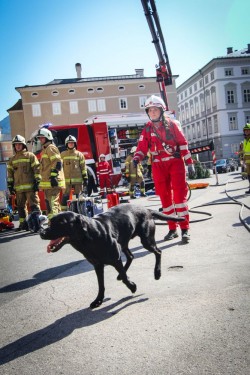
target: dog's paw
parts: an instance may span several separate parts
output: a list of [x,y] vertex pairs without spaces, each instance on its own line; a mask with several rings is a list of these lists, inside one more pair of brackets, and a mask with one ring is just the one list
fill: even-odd
[[90,309],[93,309],[98,307],[103,303],[103,299],[97,299],[93,301],[90,305]]
[[160,269],[156,269],[154,274],[155,280],[159,280],[161,277],[161,270]]
[[132,293],[135,293],[137,289],[137,287],[135,283],[131,282],[130,281],[130,286],[129,287]]

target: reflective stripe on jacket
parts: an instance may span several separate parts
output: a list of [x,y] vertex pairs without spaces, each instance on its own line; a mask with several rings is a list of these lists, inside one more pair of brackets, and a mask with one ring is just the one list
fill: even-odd
[[33,153],[28,151],[26,149],[15,153],[14,157],[11,157],[8,163],[7,168],[7,179],[8,183],[13,183],[15,190],[19,192],[32,191],[35,179],[39,180],[41,179],[40,170],[40,166],[39,162],[37,158]]
[[87,171],[85,159],[84,155],[79,151],[74,148],[75,149],[69,149],[61,153],[61,155],[63,162],[63,167],[65,179],[66,184],[82,183],[84,178],[87,178]]
[[[61,188],[65,188],[65,182],[61,156],[59,151],[57,147],[53,144],[50,142],[48,142],[42,146],[41,159],[40,161],[41,167],[40,173],[41,172],[42,179],[40,183],[40,188],[44,189],[44,190],[53,188],[51,186],[50,178],[53,169],[58,171],[57,177],[58,183],[58,187]],[[61,170],[58,169],[60,169],[59,165],[61,165]]]
[[243,158],[246,164],[250,164],[250,138],[248,139],[244,139],[243,144]]

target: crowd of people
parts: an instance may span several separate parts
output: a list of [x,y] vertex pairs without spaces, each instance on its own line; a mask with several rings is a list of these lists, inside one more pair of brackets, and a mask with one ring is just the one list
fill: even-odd
[[[99,193],[103,199],[108,192],[112,190],[111,167],[104,154],[101,154],[98,161],[93,169],[87,166],[84,156],[77,148],[77,139],[70,134],[65,140],[66,150],[61,153],[54,143],[51,131],[46,128],[40,128],[36,137],[40,141],[42,148],[39,161],[34,153],[28,151],[27,145],[24,136],[16,135],[12,141],[14,154],[10,159],[7,166],[8,175],[7,179],[9,192],[16,195],[16,202],[19,219],[18,231],[23,230],[28,211],[27,206],[37,222],[41,212],[39,194],[39,190],[43,191],[46,207],[46,213],[49,220],[61,211],[68,209],[67,204],[73,190],[76,197],[84,190],[89,197],[92,193]],[[167,215],[177,215],[185,219],[180,222],[168,221],[169,230],[164,240],[169,241],[179,236],[176,225],[180,226],[182,242],[187,244],[190,240],[189,225],[189,212],[187,202],[188,188],[186,178],[186,164],[188,168],[189,176],[193,176],[195,172],[192,158],[188,148],[188,143],[178,123],[166,115],[166,107],[164,102],[160,97],[153,95],[145,101],[145,110],[150,120],[142,130],[137,146],[132,147],[125,161],[124,177],[129,185],[129,195],[131,199],[135,198],[136,187],[140,196],[145,197],[145,183],[143,169],[141,162],[147,158],[147,177],[153,179],[155,187],[155,192],[160,198],[163,213]],[[242,144],[241,157],[245,164],[250,186],[250,123],[244,127],[244,140]],[[250,195],[250,187],[246,193]]]

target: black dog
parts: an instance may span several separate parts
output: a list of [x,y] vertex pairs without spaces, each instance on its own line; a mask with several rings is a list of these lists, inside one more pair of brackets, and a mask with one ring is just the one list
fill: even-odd
[[[126,273],[134,257],[128,247],[129,240],[139,235],[143,247],[149,251],[155,254],[156,260],[154,272],[155,279],[158,280],[161,276],[161,251],[157,248],[155,240],[155,223],[153,219],[180,221],[185,219],[165,215],[156,211],[152,211],[143,207],[129,204],[123,204],[114,207],[103,213],[91,218],[78,214],[69,211],[60,213],[52,218],[49,226],[45,229],[41,229],[40,234],[41,238],[47,240],[51,240],[47,248],[47,252],[56,252],[64,245],[68,243],[81,253],[94,266],[98,281],[99,290],[96,299],[90,304],[90,308],[96,308],[102,304],[104,297],[104,265],[112,265],[119,273],[118,278],[130,289],[133,294],[136,290],[136,284],[130,281]],[[127,260],[124,267],[121,258],[121,252],[125,253]]]

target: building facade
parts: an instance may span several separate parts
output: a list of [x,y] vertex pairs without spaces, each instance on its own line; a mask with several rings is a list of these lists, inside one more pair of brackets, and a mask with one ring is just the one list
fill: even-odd
[[[239,145],[243,138],[243,128],[245,124],[250,122],[250,44],[248,44],[246,49],[235,51],[231,47],[227,49],[227,55],[213,59],[201,69],[177,88],[177,93],[178,113],[179,119],[182,124],[183,131],[189,142],[190,147],[196,147],[208,144],[210,140],[214,140],[216,159],[235,157],[239,149]],[[198,155],[201,162],[209,160],[209,154],[206,152]]]
[[[87,118],[97,115],[139,113],[144,113],[144,104],[146,99],[153,94],[159,95],[159,87],[155,77],[144,77],[144,69],[135,69],[135,75],[86,78],[81,78],[81,65],[77,62],[76,67],[77,78],[69,79],[56,79],[44,85],[17,87],[16,90],[20,93],[21,99],[11,108],[8,111],[10,117],[11,131],[12,137],[16,134],[21,134],[28,140],[33,132],[38,129],[39,125],[46,123],[52,123],[53,125],[82,124]],[[169,108],[177,113],[177,97],[175,80],[179,76],[174,76],[172,85],[167,87]]]

